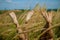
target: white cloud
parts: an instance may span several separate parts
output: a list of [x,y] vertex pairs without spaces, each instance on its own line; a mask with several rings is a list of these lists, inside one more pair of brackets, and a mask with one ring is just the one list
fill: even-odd
[[6,0],[6,2],[12,2],[12,0]]
[[16,2],[12,0],[5,0],[7,3],[17,5],[21,2]]

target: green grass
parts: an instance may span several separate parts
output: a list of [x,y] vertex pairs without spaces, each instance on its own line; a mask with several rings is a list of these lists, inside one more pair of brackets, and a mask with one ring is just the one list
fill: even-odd
[[[28,11],[14,11],[15,12],[19,23],[21,27],[24,28],[23,31],[24,29],[27,28],[27,30],[29,30],[32,29],[32,31],[28,32],[28,38],[29,38],[29,40],[38,40],[39,37],[38,37],[41,34],[41,29],[43,29],[44,25],[45,25],[45,21],[42,15],[41,15],[41,13],[38,12],[38,11],[35,11],[34,15],[32,16],[31,20],[27,24],[25,24],[25,19]],[[9,11],[5,11],[5,12],[3,12],[3,15],[2,12],[0,10],[1,14],[0,14],[0,24],[2,24],[2,25],[0,25],[0,40],[18,40],[19,38],[16,35],[17,35],[17,32],[16,32],[16,26],[14,24],[9,15],[8,15]],[[56,11],[52,11],[53,12],[53,22],[52,22],[52,25],[54,25],[60,23],[60,11],[58,11],[56,12]],[[54,31],[54,38],[57,40],[57,38],[59,38],[60,37],[60,26],[56,28],[55,28],[53,30]],[[8,13],[6,14],[6,12],[8,12]],[[8,23],[11,23],[11,24],[8,24]],[[41,22],[43,22],[41,23]],[[10,11],[11,12],[11,11]],[[5,14],[5,15],[4,14]],[[16,37],[15,36],[16,36]],[[14,38],[15,37],[15,38]]]

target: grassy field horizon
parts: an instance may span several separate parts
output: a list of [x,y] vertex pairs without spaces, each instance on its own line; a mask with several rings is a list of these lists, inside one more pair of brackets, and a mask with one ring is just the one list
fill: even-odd
[[[35,10],[34,8],[35,12],[27,24],[25,24],[25,22],[26,16],[29,11],[32,11],[30,10],[1,10],[0,13],[0,40],[19,40],[18,36],[15,35],[17,35],[16,28],[16,27],[11,19],[9,15],[10,12],[14,12],[16,14],[18,22],[19,22],[20,26],[22,26],[23,31],[25,27],[26,28],[28,29],[25,31],[29,30],[33,30],[28,32],[28,36],[29,40],[38,40],[39,38],[40,33],[41,35],[41,30],[42,30],[44,26],[46,21],[44,19],[39,11],[36,10],[39,10],[35,8]],[[49,13],[52,12],[53,14],[52,26],[53,26],[60,23],[60,10],[50,10],[42,9],[45,10],[48,14]],[[60,25],[58,25],[59,27],[53,28],[54,34],[54,40],[60,40],[60,29]],[[40,8],[40,10],[41,10],[41,9]],[[49,12],[47,12],[47,11],[48,11]]]

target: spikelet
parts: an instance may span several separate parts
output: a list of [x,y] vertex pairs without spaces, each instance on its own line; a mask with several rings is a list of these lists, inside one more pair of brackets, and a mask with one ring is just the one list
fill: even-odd
[[28,21],[31,17],[33,15],[34,11],[33,10],[29,12],[28,13],[26,17],[26,21]]
[[18,24],[17,18],[14,12],[13,12],[9,13],[9,14],[13,20],[15,24]]

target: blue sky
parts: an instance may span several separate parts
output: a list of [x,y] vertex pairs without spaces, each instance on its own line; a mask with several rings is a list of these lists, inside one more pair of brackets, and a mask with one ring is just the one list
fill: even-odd
[[40,6],[44,6],[42,5],[46,4],[47,9],[55,9],[60,8],[60,0],[0,0],[0,10],[9,9],[33,9],[38,2],[40,5]]

